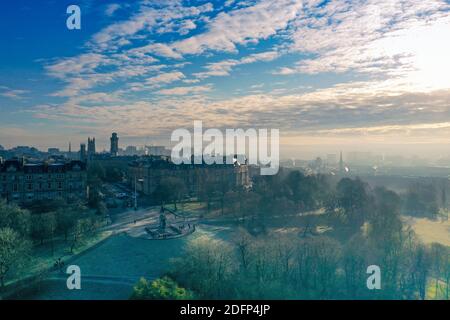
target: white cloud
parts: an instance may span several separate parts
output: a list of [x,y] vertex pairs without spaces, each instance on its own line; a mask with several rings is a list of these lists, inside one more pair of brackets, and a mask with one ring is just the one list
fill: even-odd
[[0,86],[0,96],[11,99],[18,100],[24,99],[24,95],[29,92],[28,90],[14,89],[12,89],[6,86]]
[[113,61],[105,55],[94,53],[87,53],[74,57],[61,59],[53,63],[46,66],[46,69],[49,74],[54,77],[63,80],[71,76],[76,75],[83,73],[93,73],[97,67],[106,65],[111,63]]
[[170,89],[166,89],[160,90],[156,93],[166,95],[185,95],[198,93],[210,91],[212,87],[208,86],[191,86],[189,87],[175,87]]
[[207,78],[213,76],[225,76],[229,75],[233,67],[246,64],[254,63],[260,61],[271,61],[279,57],[279,53],[275,51],[270,51],[266,52],[258,53],[241,58],[240,60],[230,59],[208,64],[206,66],[207,71],[199,72],[193,75],[201,79]]
[[226,0],[224,4],[225,7],[228,7],[234,4],[235,2],[235,0]]
[[[82,107],[77,100],[73,99],[68,103],[58,107],[43,107],[36,110],[36,116],[43,118],[50,118],[60,121],[78,121],[97,124],[106,128],[117,126],[129,134],[138,135],[145,131],[144,125],[161,134],[177,127],[190,126],[195,119],[201,119],[211,127],[255,127],[278,128],[285,134],[309,136],[349,136],[352,140],[361,135],[374,138],[394,136],[398,139],[413,141],[416,136],[427,137],[434,141],[448,139],[450,116],[448,109],[450,101],[450,89],[424,92],[399,91],[395,88],[391,88],[388,83],[370,81],[341,84],[331,87],[299,94],[290,93],[272,94],[263,93],[246,95],[232,98],[218,99],[207,98],[201,94],[210,90],[211,86],[177,87],[158,91],[163,97],[152,102],[130,101],[122,102],[115,105],[96,105],[89,107]],[[161,127],[162,119],[166,119],[165,128]],[[98,99],[107,98],[98,95]],[[186,99],[187,94],[192,94]]]
[[181,59],[182,55],[175,51],[168,45],[160,43],[152,43],[145,46],[140,47],[132,49],[129,50],[130,53],[135,54],[139,56],[142,56],[146,54],[153,54],[170,58],[177,59]]
[[152,72],[156,72],[167,66],[152,64],[159,60],[147,55],[139,55],[135,52],[129,51],[124,53],[107,55],[106,54],[90,53],[81,54],[77,56],[57,60],[45,66],[48,75],[61,80],[67,83],[66,87],[52,94],[52,96],[71,97],[78,95],[82,90],[88,90],[100,85],[103,85],[117,81],[145,75]]
[[232,11],[228,13],[222,12],[209,22],[207,32],[173,43],[172,47],[181,54],[200,54],[207,50],[235,52],[237,44],[242,45],[252,42],[256,42],[276,34],[277,31],[285,29],[290,21],[296,17],[302,5],[301,1],[291,0],[282,0],[276,1],[264,0],[252,6]]
[[176,20],[180,21],[185,18],[198,16],[202,14],[213,10],[213,6],[209,3],[196,7],[184,7],[180,1],[168,1],[157,4],[145,1],[142,1],[139,5],[138,13],[134,14],[127,20],[121,21],[108,26],[97,33],[93,36],[90,44],[93,49],[99,51],[107,50],[110,51],[129,43],[139,33],[144,31],[147,32],[159,27],[175,22]]
[[110,17],[114,15],[115,12],[121,8],[121,5],[116,3],[111,4],[107,5],[105,12],[106,15]]
[[183,21],[180,27],[180,29],[179,33],[182,35],[186,35],[187,34],[192,30],[196,29],[197,26],[196,25],[193,21],[188,19],[188,20]]
[[193,30],[197,28],[196,22],[190,19],[184,19],[186,20],[179,21],[175,21],[165,24],[155,31],[158,33],[166,33],[175,32],[181,35],[186,35],[192,30]]
[[426,83],[437,82],[445,88],[450,82],[439,76],[439,68],[444,74],[449,72],[447,58],[450,54],[450,42],[441,40],[450,37],[450,18],[448,14],[449,4],[441,0],[382,0],[354,1],[336,0],[320,6],[318,1],[306,3],[301,17],[293,22],[288,32],[288,39],[293,42],[284,45],[292,52],[308,53],[310,58],[300,60],[294,65],[282,67],[273,73],[284,75],[297,73],[314,74],[327,72],[340,73],[351,71],[382,77],[402,77],[405,81]]
[[184,79],[183,82],[188,84],[192,84],[200,82],[200,80],[198,79]]
[[176,71],[172,71],[174,72],[170,72],[162,73],[156,76],[147,79],[146,82],[147,83],[151,85],[155,85],[171,83],[171,82],[178,81],[186,77],[184,75],[182,72]]
[[[215,17],[209,20],[206,27],[207,31],[197,35],[165,45],[169,50],[165,47],[165,51],[154,52],[162,56],[174,57],[174,52],[181,56],[187,54],[200,54],[208,50],[217,51],[237,52],[236,45],[245,45],[249,43],[255,43],[261,40],[266,39],[287,27],[289,22],[296,18],[302,6],[302,0],[281,0],[275,1],[267,0],[263,0],[253,5],[242,8],[236,9],[226,13],[222,12]],[[195,26],[188,22],[189,26],[189,30]],[[171,26],[168,30],[174,30]]]

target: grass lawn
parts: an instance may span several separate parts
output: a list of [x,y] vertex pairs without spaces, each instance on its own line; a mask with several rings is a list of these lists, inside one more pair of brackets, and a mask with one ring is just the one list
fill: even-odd
[[[205,208],[206,204],[203,202],[189,202],[187,203],[181,204],[177,204],[177,209],[187,214],[187,216],[193,215],[196,216],[200,215],[205,213]],[[171,210],[174,210],[174,205],[172,204],[168,204],[164,206]]]
[[446,282],[440,281],[438,282],[437,293],[437,297],[436,294],[436,283],[435,278],[431,279],[428,285],[426,297],[427,300],[446,300],[446,291],[447,287],[445,283]]
[[83,275],[92,276],[115,277],[125,277],[137,282],[141,276],[151,280],[160,276],[169,269],[171,259],[180,256],[186,243],[193,239],[203,236],[209,236],[223,240],[229,236],[230,229],[221,227],[207,226],[198,228],[193,234],[182,238],[163,240],[149,240],[131,237],[125,234],[118,234],[111,237],[92,250],[75,258],[71,263],[80,267],[82,276],[82,290],[67,290],[65,281],[48,281],[37,290],[22,297],[26,299],[70,299],[86,299],[90,300],[103,299],[128,299],[132,291],[133,286],[114,283],[92,283],[88,281],[83,281]]
[[416,218],[407,216],[403,218],[404,222],[412,226],[412,227],[415,232],[424,243],[429,244],[433,243],[433,242],[442,244],[443,245],[450,246],[450,220],[446,221],[440,220],[433,220],[425,218]]

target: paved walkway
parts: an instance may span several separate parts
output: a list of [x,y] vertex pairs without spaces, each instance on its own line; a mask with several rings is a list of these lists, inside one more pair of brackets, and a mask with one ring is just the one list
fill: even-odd
[[[141,277],[118,276],[110,276],[90,275],[86,275],[82,274],[81,279],[82,283],[94,283],[109,284],[113,285],[117,284],[134,286],[138,281]],[[69,275],[62,273],[56,273],[48,277],[47,280],[59,280],[66,281]],[[146,277],[147,280],[152,280],[154,279]]]

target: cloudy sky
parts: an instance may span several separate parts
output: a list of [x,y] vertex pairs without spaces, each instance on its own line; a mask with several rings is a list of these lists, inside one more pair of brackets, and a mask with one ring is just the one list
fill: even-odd
[[[450,153],[450,0],[299,0],[211,1],[178,0],[108,1],[80,0],[28,1],[20,0],[4,2],[0,15],[0,144],[8,147],[27,144],[45,148],[53,146],[65,148],[70,140],[75,145],[91,136],[96,136],[100,149],[106,147],[111,131],[117,131],[124,145],[167,142],[172,130],[180,127],[193,128],[193,120],[202,120],[205,127],[228,128],[276,128],[280,130],[282,146],[286,156],[295,156],[303,151],[370,150],[443,154]],[[68,30],[66,9],[72,3],[81,7],[81,30]]]

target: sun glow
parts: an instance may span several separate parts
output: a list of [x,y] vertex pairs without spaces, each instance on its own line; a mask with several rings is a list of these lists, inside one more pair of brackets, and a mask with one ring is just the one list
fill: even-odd
[[395,31],[389,34],[384,38],[374,42],[371,49],[375,56],[391,57],[396,62],[389,72],[392,77],[392,81],[405,89],[409,90],[430,91],[450,88],[450,15],[433,21],[426,22],[420,25]]

